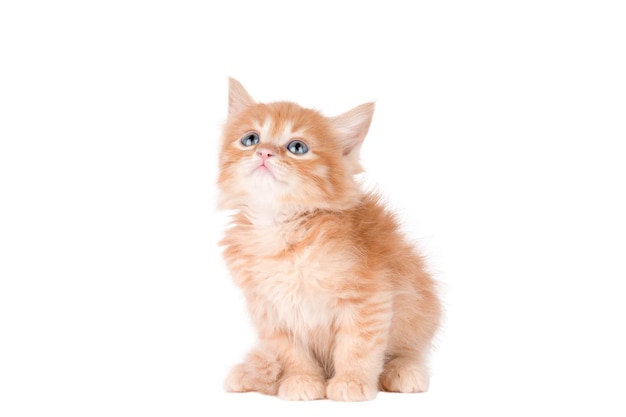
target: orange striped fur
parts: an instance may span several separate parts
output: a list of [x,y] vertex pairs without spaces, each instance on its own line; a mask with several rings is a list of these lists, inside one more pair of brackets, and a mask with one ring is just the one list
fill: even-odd
[[[250,315],[258,334],[258,343],[241,364],[233,368],[225,383],[226,390],[234,392],[257,391],[290,400],[327,399],[353,401],[374,399],[378,391],[419,392],[427,390],[429,379],[425,362],[440,319],[440,306],[432,280],[415,249],[400,232],[397,221],[374,194],[363,192],[353,176],[361,170],[358,160],[359,149],[369,128],[374,108],[373,103],[364,104],[337,117],[328,117],[290,102],[256,103],[237,80],[230,79],[228,118],[223,130],[219,177],[220,207],[234,211],[223,242],[225,260],[235,282],[245,294]],[[308,153],[294,155],[286,147],[295,138],[308,145]],[[240,139],[250,131],[258,134],[259,143],[245,147]]]

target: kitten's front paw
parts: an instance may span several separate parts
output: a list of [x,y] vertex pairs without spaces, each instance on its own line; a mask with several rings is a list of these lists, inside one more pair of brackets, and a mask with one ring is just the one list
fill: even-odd
[[378,391],[376,383],[371,383],[358,378],[347,376],[337,376],[328,381],[326,393],[328,399],[339,401],[360,401],[373,400],[376,396]]
[[281,381],[278,391],[278,395],[281,399],[294,401],[303,400],[315,400],[325,398],[325,382],[323,378],[313,375],[293,375],[285,378]]

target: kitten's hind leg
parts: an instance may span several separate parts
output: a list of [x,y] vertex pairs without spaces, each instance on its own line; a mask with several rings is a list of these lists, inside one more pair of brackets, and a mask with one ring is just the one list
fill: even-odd
[[282,370],[281,366],[277,358],[272,354],[266,351],[256,348],[251,351],[247,356],[244,362],[233,367],[224,384],[226,391],[233,392],[241,392],[254,391],[270,395],[276,395],[278,390],[278,382],[281,376]]
[[379,388],[384,391],[391,392],[401,392],[405,393],[424,392],[428,390],[429,384],[429,377],[427,369],[421,361],[407,356],[396,356],[385,363],[384,369],[379,378]]

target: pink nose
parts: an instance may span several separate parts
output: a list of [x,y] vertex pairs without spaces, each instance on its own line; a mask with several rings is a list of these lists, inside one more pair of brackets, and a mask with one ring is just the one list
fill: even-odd
[[270,157],[275,156],[269,150],[265,149],[261,149],[256,153],[262,158],[260,159],[265,160],[269,158]]

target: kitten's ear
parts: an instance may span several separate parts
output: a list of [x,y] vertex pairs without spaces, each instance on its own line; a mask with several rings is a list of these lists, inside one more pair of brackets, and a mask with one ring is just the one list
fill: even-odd
[[335,117],[331,118],[332,123],[338,133],[338,139],[342,147],[343,155],[346,156],[354,154],[358,160],[358,151],[369,129],[373,115],[375,105],[373,102],[360,105],[347,112]]
[[229,118],[234,116],[242,111],[247,107],[255,104],[255,102],[245,89],[241,83],[233,78],[229,77],[229,95],[228,116]]

